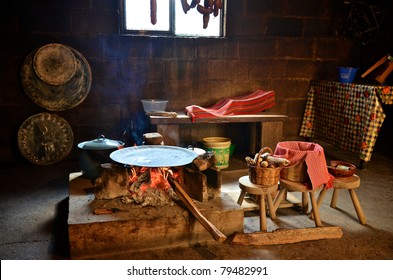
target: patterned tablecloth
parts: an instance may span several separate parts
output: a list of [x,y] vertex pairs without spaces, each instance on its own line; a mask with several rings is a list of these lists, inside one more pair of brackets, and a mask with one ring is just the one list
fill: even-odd
[[365,162],[370,161],[371,157],[379,131],[385,118],[385,115],[381,103],[388,104],[393,104],[393,86],[379,86],[343,83],[328,81],[321,81],[313,80],[310,84],[306,105],[300,132],[300,136],[318,139],[337,146],[343,150],[358,153],[361,160]]

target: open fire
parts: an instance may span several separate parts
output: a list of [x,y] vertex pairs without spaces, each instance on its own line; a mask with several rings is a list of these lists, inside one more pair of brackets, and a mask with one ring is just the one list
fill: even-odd
[[173,205],[174,201],[178,201],[179,199],[168,180],[170,176],[180,184],[183,185],[182,172],[182,168],[154,167],[130,167],[126,168],[112,163],[102,164],[102,174],[94,183],[96,199],[103,200],[108,200],[119,199],[125,206],[130,204],[140,206],[158,206]]
[[148,167],[133,167],[128,169],[114,164],[109,163],[102,165],[103,169],[102,175],[95,182],[95,188],[98,189],[95,193],[97,203],[99,211],[95,208],[93,213],[107,214],[111,212],[125,211],[129,211],[128,205],[149,206],[155,207],[160,206],[172,205],[177,201],[181,201],[182,203],[212,236],[217,241],[222,242],[227,238],[212,223],[207,220],[184,189],[182,185],[183,183],[183,168],[170,168],[158,167],[154,168]]
[[168,177],[171,176],[179,182],[181,178],[180,171],[169,168],[159,167],[155,168],[139,167],[130,167],[130,179],[129,194],[123,197],[123,202],[128,203],[136,203],[145,206],[161,206],[173,204],[173,201],[178,201],[179,199],[168,181]]

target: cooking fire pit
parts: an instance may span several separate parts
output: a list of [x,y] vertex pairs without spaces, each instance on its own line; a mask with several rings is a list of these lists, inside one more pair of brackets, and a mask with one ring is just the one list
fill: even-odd
[[[91,181],[81,178],[70,181],[69,237],[71,258],[88,258],[92,256],[173,246],[180,246],[213,241],[224,242],[226,237],[234,233],[243,231],[243,210],[227,195],[219,194],[212,199],[203,202],[191,199],[186,185],[191,185],[195,189],[197,180],[190,180],[188,166],[198,155],[191,150],[177,147],[152,145],[154,146],[141,146],[121,149],[114,152],[109,156],[115,163],[103,164],[103,170],[109,169],[108,174],[115,170],[119,170],[120,177],[128,177],[137,180],[144,176],[149,176],[150,180],[140,183],[137,188],[132,184],[123,183],[124,179],[113,179],[111,184],[105,184],[119,189],[121,195],[117,196],[105,189],[100,191],[101,199],[97,199],[97,184],[93,186]],[[143,189],[152,188],[154,193],[157,191],[156,176],[164,178],[159,180],[161,185],[159,195],[166,193],[174,202],[157,206],[136,204],[128,205],[124,202],[136,201],[136,193]],[[124,188],[113,182],[122,182],[127,189],[124,193]],[[114,197],[110,199],[101,198],[110,193]],[[128,186],[134,186],[131,192]],[[123,201],[126,197],[130,201]]]

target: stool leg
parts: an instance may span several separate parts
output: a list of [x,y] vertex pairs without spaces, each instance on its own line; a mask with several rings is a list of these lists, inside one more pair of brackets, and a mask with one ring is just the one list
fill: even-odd
[[320,207],[323,201],[327,191],[328,190],[324,187],[321,191],[318,196],[317,202],[318,208]]
[[246,192],[247,191],[242,190],[237,202],[237,204],[242,205],[242,203],[244,199]]
[[305,213],[309,212],[308,211],[308,197],[306,192],[302,192],[302,211]]
[[275,219],[276,218],[275,209],[273,203],[271,194],[269,194],[271,193],[267,194],[267,200],[268,204],[269,212],[271,219]]
[[285,189],[281,189],[276,197],[274,201],[274,212],[276,213],[277,210],[283,198],[286,193],[286,190]]
[[[320,192],[317,199],[317,205],[318,209],[319,209],[321,205],[326,194],[327,190],[326,188],[323,188]],[[314,218],[313,211],[310,216],[311,220],[312,219]]]
[[316,225],[316,227],[321,227],[322,225],[319,213],[319,211],[316,199],[314,193],[315,192],[310,192],[310,198],[312,206],[312,211],[314,216],[314,220]]
[[338,197],[338,192],[339,190],[335,188],[333,192],[332,198],[331,200],[330,207],[335,208],[336,208],[336,205]]
[[349,191],[352,201],[358,217],[360,221],[361,224],[364,225],[366,224],[366,218],[364,213],[360,205],[360,203],[354,189],[350,189],[347,191]]
[[260,229],[262,232],[267,231],[266,211],[265,196],[266,195],[260,195],[259,197],[259,201],[260,219]]

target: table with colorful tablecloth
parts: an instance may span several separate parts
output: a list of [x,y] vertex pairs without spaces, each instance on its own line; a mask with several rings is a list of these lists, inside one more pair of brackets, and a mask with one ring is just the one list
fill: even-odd
[[385,114],[381,104],[393,104],[393,86],[352,84],[329,81],[313,80],[310,84],[304,115],[299,135],[303,137],[319,139],[336,146],[343,150],[358,153],[362,164],[370,161],[379,131],[385,118]]

